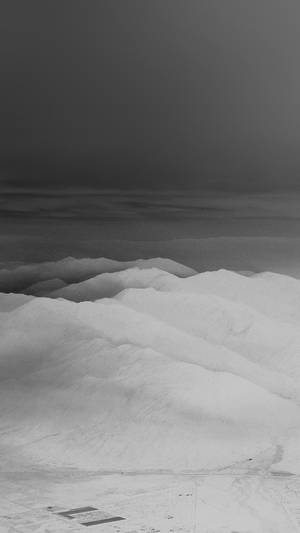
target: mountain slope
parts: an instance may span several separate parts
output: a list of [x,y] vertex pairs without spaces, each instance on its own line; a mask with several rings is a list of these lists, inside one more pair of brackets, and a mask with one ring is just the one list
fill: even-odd
[[[232,302],[223,302],[211,296],[193,299],[185,293],[157,293],[146,288],[129,290],[117,298],[81,303],[43,298],[34,298],[13,310],[1,313],[0,377],[1,427],[0,447],[26,461],[94,469],[206,469],[223,467],[250,458],[276,443],[285,446],[286,439],[300,426],[297,385],[291,377],[277,372],[275,368],[251,361],[242,354],[223,345],[222,335],[216,340],[211,337],[210,322],[205,315],[212,317],[211,327],[224,327],[222,320],[215,321],[213,309],[222,317],[226,306],[237,319],[238,308],[231,310]],[[131,297],[140,308],[133,310]],[[183,314],[177,312],[182,304]],[[198,320],[201,326],[194,330]],[[176,281],[168,274],[169,281]],[[166,314],[171,317],[167,324]]]

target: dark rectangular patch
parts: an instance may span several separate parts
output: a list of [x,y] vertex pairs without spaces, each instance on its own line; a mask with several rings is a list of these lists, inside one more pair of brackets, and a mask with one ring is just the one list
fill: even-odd
[[126,519],[122,517],[112,517],[110,518],[86,522],[81,522],[82,525],[86,526],[90,526],[100,524],[117,521]]
[[57,512],[56,514],[70,518],[72,518],[71,514],[72,515],[79,513],[94,511],[98,510],[99,509],[90,506],[86,506],[86,507],[71,509],[72,510]]

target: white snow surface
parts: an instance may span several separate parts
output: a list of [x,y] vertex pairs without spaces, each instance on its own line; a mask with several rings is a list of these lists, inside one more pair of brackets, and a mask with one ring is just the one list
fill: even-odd
[[[300,474],[299,446],[300,442],[300,331],[300,281],[283,275],[268,273],[245,276],[227,271],[220,271],[197,274],[181,265],[159,259],[132,265],[101,263],[107,270],[90,279],[86,279],[91,260],[76,262],[62,275],[62,263],[52,268],[48,278],[40,265],[38,277],[27,276],[38,290],[50,289],[51,298],[9,294],[0,295],[0,428],[0,451],[10,457],[30,463],[90,469],[135,470],[207,471],[232,467],[260,456],[265,450],[280,449],[268,466],[273,471],[284,469]],[[71,283],[54,291],[55,277]]]

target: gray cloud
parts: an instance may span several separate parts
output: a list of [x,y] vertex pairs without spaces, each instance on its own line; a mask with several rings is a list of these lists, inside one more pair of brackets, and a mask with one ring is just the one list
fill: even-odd
[[225,223],[233,219],[245,220],[250,219],[282,220],[287,219],[296,220],[300,219],[300,193],[270,193],[240,194],[202,193],[191,191],[171,190],[167,191],[123,190],[81,190],[55,191],[35,190],[27,191],[23,189],[18,190],[2,190],[0,198],[0,217],[4,220],[10,217],[35,220],[44,219],[66,219],[100,221],[142,220],[147,221],[164,220],[172,222],[178,222],[186,220],[205,220],[220,219]]

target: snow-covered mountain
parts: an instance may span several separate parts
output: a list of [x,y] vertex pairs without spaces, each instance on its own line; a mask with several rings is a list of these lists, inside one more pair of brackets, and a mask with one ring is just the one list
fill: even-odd
[[[116,272],[126,269],[136,267],[140,269],[157,268],[181,277],[189,276],[197,272],[192,269],[167,258],[139,259],[138,260],[122,262],[101,257],[99,258],[88,258],[78,259],[70,257],[61,260],[30,264],[10,265],[0,269],[0,291],[5,292],[27,292],[34,295],[36,291],[41,292],[48,292],[69,283],[77,283],[102,273]],[[41,286],[40,282],[48,282]]]
[[[277,274],[243,275],[227,271],[220,271],[198,274],[182,265],[162,259],[122,264],[103,260],[68,260],[63,262],[15,267],[0,273],[1,281],[27,288],[31,295],[1,294],[0,299],[0,425],[0,450],[21,461],[87,468],[137,470],[152,469],[193,470],[222,468],[251,459],[272,446],[282,446],[283,455],[272,468],[289,468],[300,472],[300,467],[293,459],[297,454],[300,430],[300,332],[300,281]],[[49,297],[35,297],[34,294],[47,293]]]

